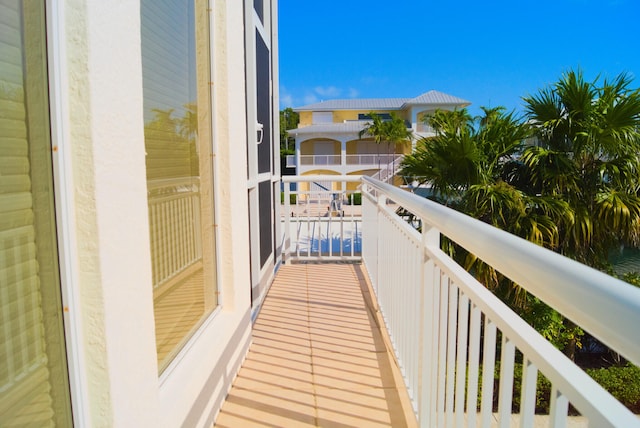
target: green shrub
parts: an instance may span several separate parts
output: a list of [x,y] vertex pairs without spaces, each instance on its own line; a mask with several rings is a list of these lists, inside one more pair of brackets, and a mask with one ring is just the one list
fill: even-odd
[[593,369],[587,369],[586,371],[591,377],[625,406],[635,413],[640,413],[640,368],[629,364],[623,367],[613,366],[607,368]]
[[[640,414],[640,368],[630,365],[621,367],[615,366],[597,369],[588,369],[584,371],[613,396],[617,400],[634,413]],[[536,414],[548,414],[550,405],[551,382],[539,372],[537,378],[536,401]],[[512,412],[519,413],[520,409],[522,378],[522,363],[514,363],[514,380],[512,404]],[[500,371],[500,362],[497,360],[494,375],[494,393],[493,412],[498,411],[498,390]],[[478,405],[481,397],[482,368],[481,366],[478,387]],[[578,414],[574,409],[570,409],[570,414]]]
[[360,193],[355,193],[351,194],[348,200],[349,200],[349,204],[354,205],[361,205],[362,203],[362,194]]
[[[296,203],[296,194],[291,193],[289,197],[290,199],[290,203],[291,205],[295,205]],[[280,196],[281,204],[284,204],[284,198],[285,193],[283,192],[281,192],[281,198]]]

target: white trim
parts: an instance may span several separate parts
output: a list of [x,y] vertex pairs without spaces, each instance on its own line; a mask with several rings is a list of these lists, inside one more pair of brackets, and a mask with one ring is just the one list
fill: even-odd
[[83,337],[81,318],[79,274],[73,261],[79,259],[74,224],[76,223],[71,154],[69,142],[71,121],[66,108],[68,104],[68,73],[66,69],[67,59],[65,48],[66,42],[64,1],[47,0],[45,6],[49,81],[51,142],[54,149],[52,152],[56,221],[58,240],[59,266],[62,296],[66,351],[68,363],[68,373],[74,426],[90,426],[89,411],[88,383],[86,376],[86,365],[82,349]]
[[[251,7],[253,19],[254,28],[258,31],[268,47],[271,45],[271,37],[267,30],[265,25],[261,22],[260,18],[252,5]],[[263,13],[265,21],[267,20],[267,14]]]
[[266,172],[258,174],[257,178],[257,182],[260,183],[266,181],[270,181],[272,177],[272,173],[270,172]]
[[217,303],[218,307],[222,307],[224,303],[224,293],[221,281],[221,277],[222,273],[220,268],[222,261],[221,259],[220,234],[218,225],[220,220],[220,196],[222,193],[220,189],[218,169],[218,140],[216,137],[216,117],[215,113],[216,107],[216,74],[215,69],[216,59],[215,40],[214,36],[215,28],[214,0],[209,0],[208,4],[209,24],[208,32],[209,34],[209,61],[210,73],[209,77],[210,81],[210,118],[211,130],[210,134],[211,140],[211,158],[212,180],[213,212],[213,222],[214,226],[213,231],[215,258],[216,291],[218,295]]
[[255,180],[258,174],[258,155],[251,142],[254,141],[256,135],[257,113],[257,98],[256,94],[257,88],[256,38],[254,29],[256,20],[260,22],[253,7],[253,2],[249,0],[245,0],[244,4],[245,16],[245,29],[244,33],[245,43],[245,49],[244,53],[245,63],[245,80],[246,102],[247,136],[247,143],[250,147],[247,151],[247,161],[249,181]]

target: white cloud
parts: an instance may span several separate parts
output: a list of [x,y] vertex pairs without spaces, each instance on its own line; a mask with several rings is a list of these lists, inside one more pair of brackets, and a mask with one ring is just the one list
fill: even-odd
[[349,98],[356,98],[359,96],[359,92],[357,89],[353,88],[349,88],[348,95]]
[[293,107],[293,97],[289,94],[285,94],[287,95],[281,95],[280,98],[280,104],[281,108]]
[[318,98],[317,97],[315,94],[308,94],[304,96],[304,104],[312,104],[318,102]]
[[287,107],[293,107],[293,97],[291,93],[284,86],[280,86],[279,90],[280,104],[280,108],[283,109]]
[[319,95],[320,97],[331,98],[335,98],[339,96],[342,91],[338,88],[334,86],[322,87],[323,86],[318,86],[314,88],[315,93]]

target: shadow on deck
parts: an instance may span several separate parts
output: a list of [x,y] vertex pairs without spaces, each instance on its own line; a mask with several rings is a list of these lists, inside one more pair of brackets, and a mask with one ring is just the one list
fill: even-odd
[[416,421],[393,355],[389,350],[386,332],[380,329],[380,321],[362,266],[354,264],[294,264],[283,266],[279,271],[254,326],[252,346],[216,422],[216,427],[390,427],[416,426]]

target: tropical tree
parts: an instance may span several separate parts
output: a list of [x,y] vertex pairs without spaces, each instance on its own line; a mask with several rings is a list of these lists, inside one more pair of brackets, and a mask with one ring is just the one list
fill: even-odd
[[412,140],[412,131],[406,127],[405,121],[393,112],[390,115],[390,119],[385,119],[380,115],[370,111],[369,115],[371,120],[359,133],[359,138],[361,139],[366,136],[371,137],[378,146],[378,166],[380,169],[380,160],[379,145],[383,143],[387,144],[387,158],[390,158],[390,149],[393,145],[395,155],[395,150],[396,144]]
[[288,134],[288,130],[294,129],[298,126],[299,120],[299,113],[295,112],[292,108],[288,107],[280,111],[279,115],[280,131],[280,152],[282,156],[294,154],[295,150],[295,140]]
[[557,82],[533,95],[524,98],[527,118],[536,131],[538,145],[527,148],[522,155],[524,170],[529,178],[528,191],[567,202],[569,214],[558,220],[559,236],[558,251],[593,267],[605,268],[610,250],[623,244],[637,245],[640,228],[640,157],[640,90],[630,88],[632,80],[624,73],[611,80],[587,82],[580,71],[569,71]]
[[[536,243],[550,247],[557,245],[558,231],[553,218],[563,216],[565,212],[564,202],[539,195],[526,193],[517,187],[518,174],[513,172],[520,170],[518,156],[522,149],[523,143],[531,134],[531,128],[512,113],[507,113],[503,107],[492,108],[482,108],[483,115],[473,118],[466,109],[451,111],[438,110],[427,120],[437,135],[419,141],[414,152],[403,159],[401,174],[431,186],[433,198],[444,204]],[[489,288],[498,289],[504,285],[505,295],[513,295],[513,299],[520,299],[518,293],[512,293],[512,285],[489,267],[480,263],[473,255],[458,249],[458,256],[467,269],[472,270]],[[450,253],[456,247],[449,247]]]
[[[419,142],[416,152],[404,160],[402,173],[432,186],[434,198],[472,216],[594,267],[607,270],[609,251],[621,245],[638,245],[640,233],[640,90],[630,88],[631,79],[623,74],[612,80],[586,82],[581,72],[569,71],[555,84],[525,98],[525,117],[521,120],[499,108],[483,110],[483,116],[472,119],[465,109],[454,112],[437,112],[429,121],[437,136]],[[449,245],[461,263],[527,319],[534,320],[538,330],[573,357],[580,340],[581,330],[484,264],[463,250]],[[535,136],[536,145],[522,145],[531,136]]]

